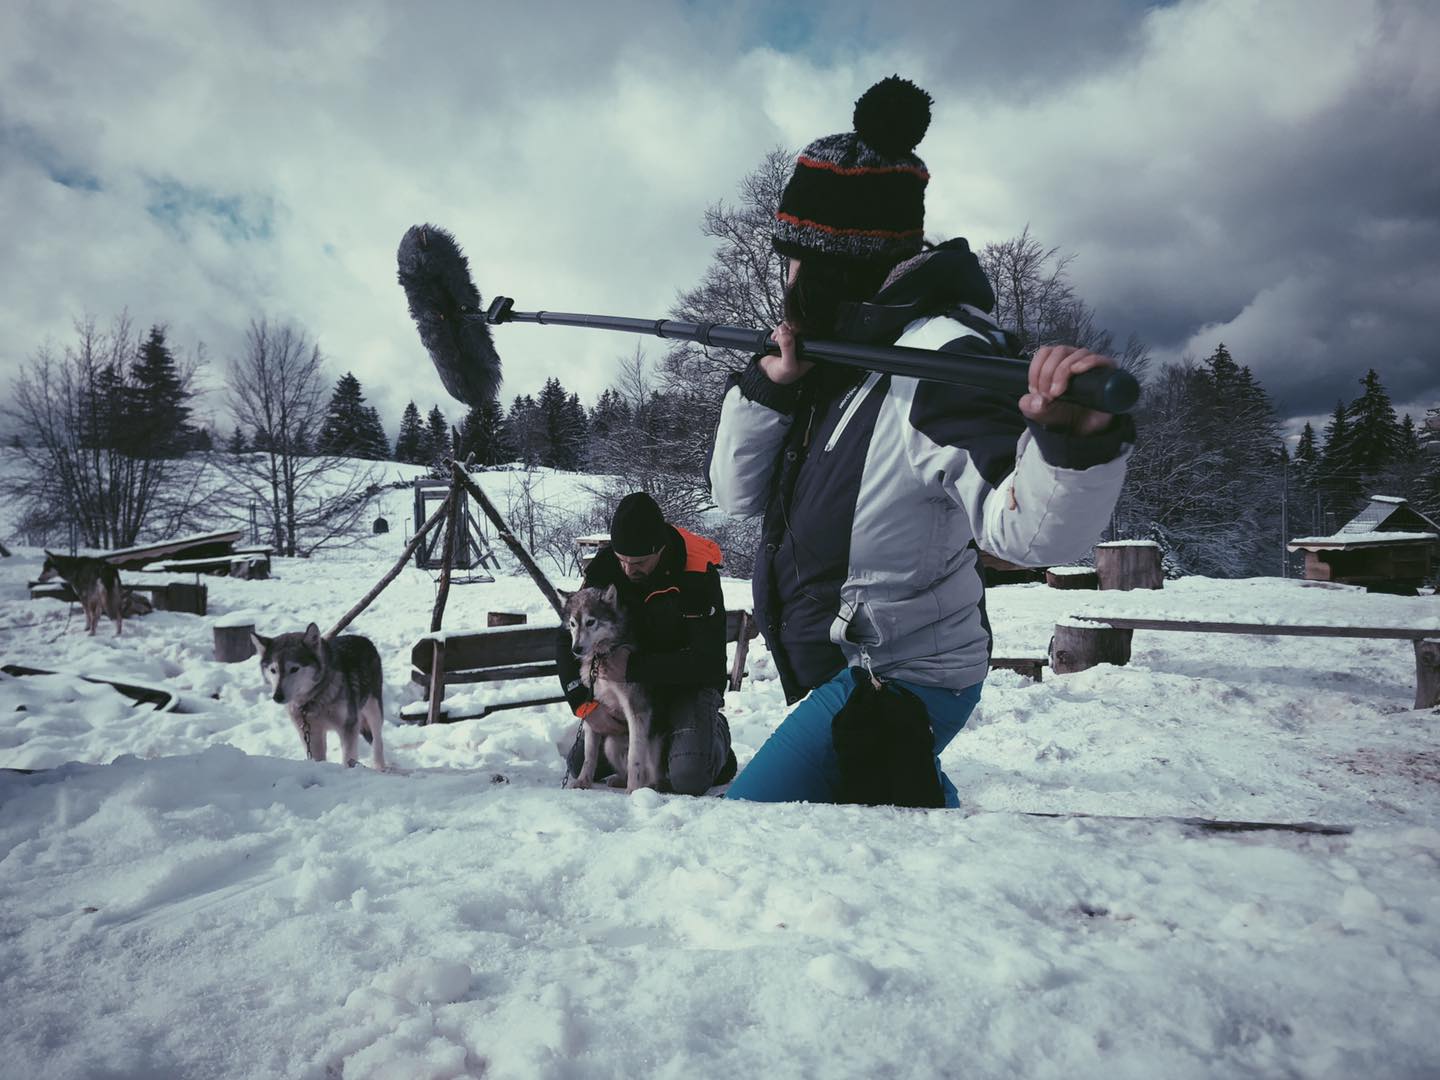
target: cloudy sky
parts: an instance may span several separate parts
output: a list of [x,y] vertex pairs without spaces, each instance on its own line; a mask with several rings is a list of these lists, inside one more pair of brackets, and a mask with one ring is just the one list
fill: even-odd
[[[934,123],[918,151],[931,168],[926,227],[935,239],[965,235],[975,247],[1022,231],[1074,254],[1073,281],[1119,339],[1136,333],[1161,361],[1208,354],[1220,340],[1256,371],[1286,417],[1324,415],[1373,365],[1400,406],[1419,415],[1440,398],[1440,3],[1356,0],[941,2],[728,3],[383,1],[17,0],[0,8],[0,377],[11,376],[46,339],[64,345],[79,313],[165,323],[184,351],[203,341],[216,387],[252,316],[294,321],[306,328],[335,366],[359,377],[391,433],[407,400],[459,418],[420,346],[395,277],[395,248],[408,225],[429,220],[451,229],[466,248],[481,295],[511,294],[519,306],[659,318],[699,276],[712,251],[698,227],[705,205],[727,198],[768,150],[848,129],[853,100],[874,80],[899,71],[935,96]],[[593,331],[514,326],[497,329],[507,399],[555,376],[589,402],[615,375],[618,358],[643,340]]]

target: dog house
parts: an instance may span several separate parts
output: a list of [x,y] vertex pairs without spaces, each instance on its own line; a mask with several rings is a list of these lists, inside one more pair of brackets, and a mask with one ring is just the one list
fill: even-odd
[[1365,586],[1369,591],[1411,594],[1432,577],[1440,550],[1440,526],[1410,506],[1405,498],[1379,495],[1371,497],[1367,506],[1334,535],[1295,538],[1287,543],[1288,550],[1305,552],[1305,579]]

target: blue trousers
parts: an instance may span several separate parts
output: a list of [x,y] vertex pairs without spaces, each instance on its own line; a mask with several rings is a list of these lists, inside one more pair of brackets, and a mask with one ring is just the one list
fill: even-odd
[[[838,759],[833,746],[830,723],[849,697],[853,682],[848,670],[842,670],[831,680],[813,689],[790,713],[739,774],[726,793],[726,798],[765,802],[806,801],[820,803],[835,803],[840,780]],[[960,690],[922,686],[901,680],[894,681],[917,696],[925,704],[934,734],[936,762],[947,808],[960,806],[956,788],[939,767],[938,756],[965,724],[980,698],[982,683]]]

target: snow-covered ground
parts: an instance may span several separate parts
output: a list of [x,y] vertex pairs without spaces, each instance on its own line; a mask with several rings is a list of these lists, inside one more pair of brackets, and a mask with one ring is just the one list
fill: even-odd
[[[27,599],[42,553],[24,547],[0,562],[0,660],[157,682],[179,691],[183,711],[156,714],[101,686],[58,677],[0,678],[0,766],[47,771],[0,776],[0,1077],[1167,1077],[1436,1077],[1440,1060],[1440,710],[1413,711],[1414,661],[1409,642],[1136,632],[1133,663],[1035,682],[998,670],[976,714],[943,759],[966,804],[960,812],[732,804],[723,800],[560,790],[564,707],[529,708],[439,728],[388,727],[389,775],[305,761],[289,724],[263,692],[256,661],[225,665],[212,659],[212,626],[249,614],[263,634],[332,624],[381,577],[403,546],[410,494],[388,493],[392,531],[346,553],[275,562],[271,581],[209,580],[209,616],[155,613],[90,638],[62,603]],[[1268,579],[1233,582],[1182,579],[1158,593],[1100,594],[1011,585],[989,596],[1000,655],[1041,654],[1055,621],[1080,612],[1245,620],[1440,625],[1440,597],[1392,598]],[[410,645],[428,630],[435,576],[409,567],[353,627],[381,648],[389,716],[421,696],[409,680]],[[785,713],[768,655],[756,641],[744,689],[726,698],[741,767]],[[503,552],[501,580],[452,589],[446,627],[481,626],[489,609],[551,619],[540,593]],[[1196,836],[1177,823],[1028,817],[1016,811],[1322,821],[1356,828],[1340,837],[1275,832]],[[748,582],[729,581],[730,602],[749,607]]]

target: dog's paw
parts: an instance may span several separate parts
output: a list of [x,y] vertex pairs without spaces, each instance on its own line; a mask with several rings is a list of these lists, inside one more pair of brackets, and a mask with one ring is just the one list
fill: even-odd
[[572,777],[567,786],[573,789],[587,789],[592,788],[593,780],[580,777]]

